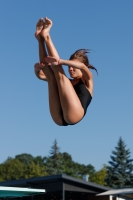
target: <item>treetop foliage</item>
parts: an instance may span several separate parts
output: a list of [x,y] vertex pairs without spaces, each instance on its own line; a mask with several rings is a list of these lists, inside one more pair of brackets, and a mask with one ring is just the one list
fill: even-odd
[[121,137],[120,138],[116,147],[115,146],[115,150],[112,151],[112,155],[110,156],[111,160],[111,161],[107,162],[109,163],[109,166],[107,166],[107,177],[105,178],[105,182],[106,182],[108,186],[115,188],[124,187],[128,187],[133,186],[133,159],[130,159],[130,150],[126,148],[125,142],[123,141]]
[[0,181],[12,180],[16,180],[25,178],[38,177],[59,174],[63,173],[74,177],[82,179],[83,175],[89,175],[89,181],[92,182],[103,185],[113,187],[118,187],[133,186],[133,177],[132,173],[133,169],[133,164],[132,166],[133,159],[130,159],[130,151],[127,149],[125,144],[121,138],[120,139],[116,148],[112,151],[112,155],[110,156],[111,160],[109,162],[109,166],[104,165],[99,171],[96,171],[94,167],[90,164],[86,165],[73,161],[72,156],[66,152],[61,153],[56,140],[54,140],[53,144],[49,152],[49,155],[44,157],[40,156],[35,157],[30,154],[25,153],[15,156],[15,158],[8,157],[6,161],[0,164]]

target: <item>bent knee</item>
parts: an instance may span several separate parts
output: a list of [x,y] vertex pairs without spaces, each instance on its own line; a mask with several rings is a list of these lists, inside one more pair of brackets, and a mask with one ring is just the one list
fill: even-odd
[[83,118],[84,114],[85,113],[83,113],[76,115],[77,114],[71,115],[66,115],[64,116],[64,120],[69,124],[76,124],[77,123]]

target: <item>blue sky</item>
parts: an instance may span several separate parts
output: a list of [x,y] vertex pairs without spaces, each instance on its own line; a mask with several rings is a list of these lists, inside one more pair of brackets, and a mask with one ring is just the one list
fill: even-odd
[[[0,163],[4,162],[8,156],[12,157],[22,153],[28,153],[34,156],[48,156],[49,152],[54,140],[56,139],[61,152],[66,152],[72,155],[73,160],[82,164],[92,164],[97,171],[102,168],[103,164],[108,164],[112,150],[116,147],[120,135],[131,152],[131,158],[133,158],[133,80],[133,25],[132,21],[133,17],[133,0],[87,0],[81,1],[77,0],[57,1],[48,0],[50,1],[41,0],[35,1],[29,0],[17,1],[1,0],[0,11],[1,30],[0,33],[0,89],[1,93],[0,102],[0,133],[1,139],[0,152]],[[39,18],[48,16],[53,22],[53,26],[51,30],[51,36],[59,53],[61,58],[66,59],[76,50],[82,48],[87,48],[92,49],[89,55],[90,63],[96,67],[99,73],[98,77],[94,70],[94,94],[93,99],[84,118],[81,122],[74,126],[61,127],[56,125],[52,120],[49,112],[47,83],[41,81],[36,78],[33,71],[33,64],[39,61],[37,40],[34,38],[35,26]],[[67,66],[64,67],[67,74]]]

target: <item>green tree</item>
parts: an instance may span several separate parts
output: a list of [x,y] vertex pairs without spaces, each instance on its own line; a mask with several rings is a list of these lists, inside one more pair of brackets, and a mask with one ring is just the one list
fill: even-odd
[[10,158],[10,159],[8,158],[4,163],[0,165],[0,180],[2,181],[11,180],[15,180],[23,178],[24,172],[24,166],[19,160]]
[[20,161],[22,163],[26,165],[33,161],[34,157],[30,154],[23,153],[23,154],[16,155],[15,158],[16,159]]
[[44,158],[40,156],[36,156],[38,157],[34,157],[33,162],[37,165],[41,167],[44,167],[44,163],[45,157]]
[[44,159],[45,165],[47,169],[47,173],[50,175],[61,174],[62,172],[62,167],[61,156],[60,149],[57,144],[57,143],[56,139],[53,143],[53,147],[52,145],[50,152],[50,156],[48,157],[44,157]]
[[[18,159],[17,155],[14,160],[14,158],[8,158],[5,162],[0,165],[0,181],[12,180],[16,180],[24,178],[38,177],[48,175],[47,171],[46,173],[46,168],[42,162],[43,159],[39,156],[34,158],[34,160],[32,156],[30,156],[31,160],[27,161],[28,156],[26,156],[26,159]],[[19,154],[19,158],[24,158],[22,153],[22,157]]]
[[98,171],[94,174],[92,174],[94,175],[90,177],[89,180],[95,183],[106,186],[105,177],[106,179],[107,173],[106,166],[104,165],[102,169]]
[[24,178],[26,178],[39,177],[48,175],[46,171],[46,170],[45,166],[39,166],[37,163],[36,165],[33,161],[29,163],[25,169]]
[[63,173],[64,173],[71,176],[75,177],[75,167],[74,169],[75,166],[73,161],[71,155],[66,152],[65,152],[61,154],[61,159],[62,169]]
[[112,151],[113,156],[112,154],[111,157],[111,161],[109,161],[110,166],[107,166],[107,176],[105,180],[108,186],[115,188],[122,187],[126,187],[133,186],[133,173],[132,175],[133,167],[133,163],[132,165],[133,159],[130,159],[130,153],[129,149],[126,149],[126,146],[124,142],[120,136],[117,147],[116,146],[114,151]]
[[89,180],[95,173],[95,168],[90,164],[86,165],[82,164],[78,164],[78,167],[79,173],[81,176],[82,177],[84,176],[82,175],[88,174],[89,176]]
[[63,168],[63,173],[64,173],[68,175],[79,178],[82,178],[84,174],[89,174],[87,175],[92,176],[95,172],[95,170],[93,166],[89,164],[89,165],[80,164],[76,162],[73,161],[71,155],[66,152],[65,152],[61,154],[61,161]]
[[71,176],[78,178],[83,178],[81,177],[85,174],[87,174],[91,177],[95,172],[95,171],[94,167],[90,164],[86,166],[87,165],[80,164],[76,162],[73,161],[71,155],[66,152],[62,153],[61,154],[60,149],[57,144],[57,141],[55,140],[52,147],[51,146],[50,155],[49,157],[45,157],[43,158],[45,166],[46,166],[48,174],[50,175],[64,173]]
[[55,140],[50,150],[50,154],[47,158],[46,156],[42,157],[40,156],[34,157],[30,154],[23,153],[15,156],[15,159],[9,158],[6,161],[6,162],[0,165],[0,181],[3,180],[11,180],[24,178],[37,177],[41,176],[59,174],[64,173],[71,176],[83,179],[82,178],[84,174],[88,174],[90,178],[95,174],[95,170],[93,166],[91,164],[85,165],[77,163],[72,160],[72,156],[66,152],[62,153],[61,154],[60,149],[57,144],[57,141]]

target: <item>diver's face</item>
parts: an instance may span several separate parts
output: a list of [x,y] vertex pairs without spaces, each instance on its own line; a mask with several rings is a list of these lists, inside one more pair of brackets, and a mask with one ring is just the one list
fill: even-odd
[[68,71],[71,77],[74,78],[81,78],[82,74],[81,70],[79,69],[74,68],[70,66],[68,66]]

